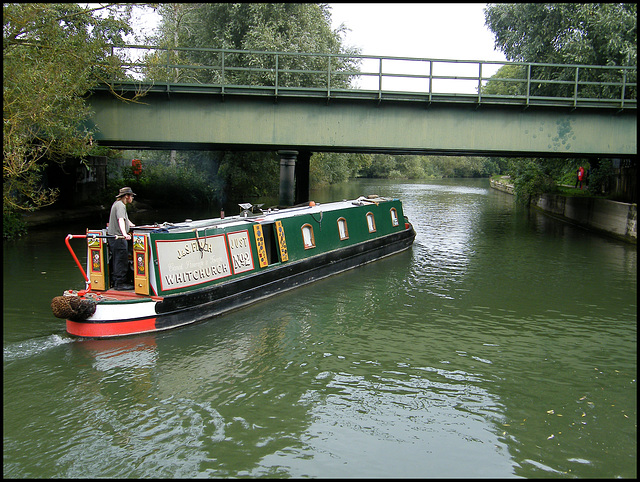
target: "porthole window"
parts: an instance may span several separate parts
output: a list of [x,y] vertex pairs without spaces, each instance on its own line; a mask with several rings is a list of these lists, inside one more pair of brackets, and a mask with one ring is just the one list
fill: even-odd
[[398,218],[397,211],[395,208],[391,208],[390,212],[391,216],[392,226],[398,226],[399,224]]
[[310,224],[306,224],[302,226],[302,232],[304,247],[306,249],[315,248],[315,243],[312,226]]
[[369,212],[366,216],[367,217],[367,221],[369,232],[372,233],[376,231],[376,229],[374,217],[373,213]]
[[338,225],[338,229],[340,240],[343,240],[348,239],[349,235],[348,234],[347,224],[346,219],[341,217],[337,221]]

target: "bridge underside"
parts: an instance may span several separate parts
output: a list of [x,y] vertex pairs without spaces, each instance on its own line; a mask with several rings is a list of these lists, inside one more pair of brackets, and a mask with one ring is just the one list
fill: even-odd
[[140,103],[116,101],[110,93],[97,91],[89,99],[94,114],[89,123],[98,129],[96,140],[102,145],[124,148],[215,150],[281,150],[415,154],[577,157],[627,157],[637,155],[637,118],[635,112],[618,112],[599,109],[580,109],[502,106],[461,103],[436,104],[402,101],[323,100],[310,98],[279,98],[251,96],[224,97],[208,94],[170,94],[150,93],[142,98]]

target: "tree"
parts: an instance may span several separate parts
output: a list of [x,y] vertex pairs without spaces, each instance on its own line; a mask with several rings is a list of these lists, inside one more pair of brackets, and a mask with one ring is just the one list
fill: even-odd
[[[495,47],[503,52],[508,60],[513,61],[560,64],[573,64],[619,66],[637,66],[637,4],[611,3],[568,4],[516,3],[512,4],[489,4],[485,9],[485,23],[495,35]],[[621,88],[617,86],[607,86],[604,82],[621,82],[621,71],[606,69],[581,71],[580,80],[602,84],[582,87],[581,96],[588,97],[620,98]],[[571,69],[538,66],[533,68],[532,77],[547,80],[561,80],[572,81],[574,74]],[[531,94],[545,95],[551,89],[557,94],[559,90],[565,89],[570,97],[573,85],[544,84]],[[629,80],[627,98],[636,98],[635,78]]]
[[83,97],[92,86],[111,77],[114,72],[119,71],[119,62],[111,62],[111,45],[123,44],[123,35],[130,32],[127,22],[130,7],[113,4],[109,6],[84,6],[72,3],[54,4],[5,3],[3,7],[3,219],[20,210],[33,210],[54,202],[58,194],[56,190],[42,188],[41,175],[46,159],[61,163],[68,157],[83,158],[92,147],[92,132],[80,126],[90,113]]
[[528,158],[526,159],[520,159],[513,162],[510,170],[513,181],[516,198],[519,203],[525,205],[529,205],[533,197],[542,193],[551,192],[555,189],[555,183],[552,176],[544,169],[545,165],[539,162],[534,158]]
[[[358,53],[357,49],[343,47],[341,41],[344,26],[332,31],[329,8],[326,4],[264,3],[237,3],[233,4],[163,4],[157,9],[162,18],[157,35],[150,37],[149,42],[162,48],[150,51],[146,58],[146,80],[211,84],[223,83],[237,85],[275,85],[276,67],[279,72],[278,86],[326,86],[326,76],[319,76],[308,71],[326,72],[329,64],[332,70],[351,71],[358,69],[359,61],[350,56]],[[348,75],[333,75],[331,81],[334,87],[347,87],[352,77]],[[321,54],[317,55],[277,55],[267,55],[263,52]],[[167,69],[167,65],[181,65],[181,69],[173,68]],[[224,64],[226,68],[223,79],[220,66]],[[327,56],[326,54],[345,54],[344,57]],[[247,66],[261,70],[246,71]],[[283,70],[307,71],[282,73]],[[220,49],[233,50],[223,54]]]
[[[526,94],[526,83],[521,80],[526,78],[526,72],[523,66],[516,64],[508,64],[501,67],[481,89],[481,94],[498,95],[522,95]],[[508,79],[515,79],[511,81]]]
[[488,177],[501,171],[499,164],[491,158],[472,156],[446,156],[424,155],[398,155],[376,154],[372,156],[372,162],[361,166],[358,174],[363,177],[375,178],[408,179],[464,178],[475,177]]
[[495,47],[501,50],[510,61],[600,65],[637,65],[637,3],[590,3],[586,4],[574,3],[512,3],[510,4],[489,4],[485,9],[485,23],[495,35]]
[[158,81],[178,83],[198,83],[200,71],[181,68],[168,69],[167,65],[188,64],[188,54],[184,54],[182,50],[174,50],[178,47],[189,45],[187,37],[192,29],[192,25],[200,22],[197,12],[201,4],[189,3],[173,3],[169,4],[161,4],[157,9],[161,19],[157,34],[148,39],[146,43],[154,45],[167,50],[150,50],[143,59],[146,65],[143,69],[146,81]]
[[355,178],[361,170],[371,165],[372,161],[372,155],[361,153],[329,153],[321,152],[313,154],[310,160],[310,173],[311,183],[317,187],[319,186],[345,182],[352,178]]

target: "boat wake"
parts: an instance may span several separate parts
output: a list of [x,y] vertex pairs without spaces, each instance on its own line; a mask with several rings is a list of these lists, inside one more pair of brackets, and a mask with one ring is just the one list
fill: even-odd
[[72,338],[65,337],[54,334],[46,337],[36,338],[9,344],[3,347],[3,362],[8,362],[31,357],[49,349],[72,342]]

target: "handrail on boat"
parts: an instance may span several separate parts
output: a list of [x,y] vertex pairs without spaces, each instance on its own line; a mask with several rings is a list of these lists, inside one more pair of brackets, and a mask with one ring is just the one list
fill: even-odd
[[89,238],[103,238],[124,239],[124,236],[112,235],[92,235],[94,234],[86,235],[78,235],[68,234],[65,239],[65,243],[68,249],[81,272],[85,281],[85,290],[78,291],[78,295],[82,296],[90,292],[91,292],[91,284],[87,275],[71,246],[70,245],[69,241],[74,238],[84,239]]
[[85,272],[80,263],[75,253],[71,247],[69,241],[74,238],[87,238],[87,235],[76,235],[68,234],[65,239],[65,243],[68,249],[76,263],[82,274],[85,281],[86,286],[85,290],[79,292],[77,293],[81,296],[91,291],[91,284],[88,277]]

